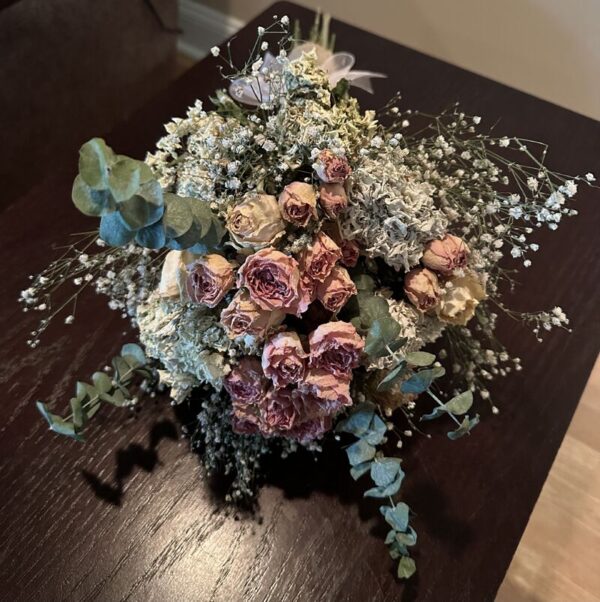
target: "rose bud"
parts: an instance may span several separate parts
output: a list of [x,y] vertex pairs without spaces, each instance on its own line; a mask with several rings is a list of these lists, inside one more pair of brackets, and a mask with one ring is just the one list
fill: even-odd
[[309,359],[310,368],[322,369],[341,379],[348,380],[352,378],[352,369],[358,367],[361,353],[364,348],[364,342],[352,324],[340,321],[322,324],[309,335],[310,354]]
[[313,241],[313,244],[305,249],[302,255],[301,260],[302,268],[307,277],[320,282],[324,281],[331,271],[338,260],[342,259],[342,253],[340,248],[331,238],[321,231],[317,235]]
[[421,312],[426,312],[434,308],[438,305],[441,292],[436,274],[427,268],[416,268],[407,273],[404,279],[404,290],[410,302]]
[[343,240],[341,244],[342,259],[340,261],[344,266],[349,267],[355,267],[358,261],[360,250],[358,243],[354,240]]
[[469,271],[463,276],[454,278],[446,283],[440,299],[440,303],[437,309],[437,314],[440,320],[451,324],[464,325],[474,316],[475,310],[480,301],[486,298],[486,294],[483,284],[474,272]]
[[201,257],[186,267],[188,273],[186,287],[190,300],[196,303],[204,304],[211,308],[216,307],[228,291],[234,286],[234,267],[223,256],[216,254],[210,254]]
[[281,332],[270,339],[264,347],[262,355],[262,367],[265,375],[271,379],[276,388],[284,387],[291,384],[296,384],[303,380],[305,374],[307,353],[303,349],[299,336],[294,332]]
[[241,247],[252,248],[261,248],[272,244],[285,233],[285,224],[281,216],[277,199],[273,196],[263,194],[247,195],[242,202],[231,209],[227,215],[226,226],[234,242]]
[[270,331],[282,323],[285,317],[285,313],[280,310],[272,310],[272,311],[261,309],[250,297],[249,293],[245,290],[239,290],[235,295],[231,302],[221,313],[220,319],[221,323],[225,328],[229,337],[233,339],[240,336],[248,335],[253,336],[260,340],[265,338]]
[[319,154],[315,163],[313,166],[319,178],[326,183],[343,183],[352,171],[345,157],[339,157],[329,150],[323,150]]
[[280,309],[288,313],[303,313],[308,306],[302,294],[299,266],[295,259],[273,248],[265,248],[251,255],[247,258],[239,271],[237,284],[239,288],[246,287],[252,300],[261,308],[265,310],[273,310]]
[[320,185],[319,204],[329,219],[335,219],[348,207],[348,200],[346,192],[343,185],[339,183],[324,183]]
[[423,254],[422,261],[425,266],[435,271],[445,275],[450,275],[454,269],[466,267],[470,250],[464,241],[460,238],[450,234],[446,234],[441,240],[434,240],[429,242],[425,247]]
[[295,181],[287,185],[279,196],[278,202],[283,219],[297,226],[305,227],[312,218],[317,218],[316,203],[316,194],[312,185],[307,183]]
[[185,283],[187,276],[186,265],[193,262],[196,256],[188,251],[170,250],[166,256],[163,265],[158,290],[159,297],[170,298],[180,297],[182,293],[186,291]]
[[302,419],[301,412],[301,405],[295,399],[294,391],[288,389],[283,388],[279,389],[273,389],[268,392],[266,400],[266,407],[261,411],[260,430],[265,435],[288,436],[287,432],[294,427],[296,423]]
[[333,313],[337,313],[345,305],[349,298],[357,293],[357,289],[345,267],[335,266],[327,278],[317,286],[317,297],[325,308]]

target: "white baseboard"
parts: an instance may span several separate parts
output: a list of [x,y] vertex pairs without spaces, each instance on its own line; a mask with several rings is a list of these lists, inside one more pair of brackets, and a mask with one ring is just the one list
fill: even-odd
[[244,26],[244,22],[236,18],[206,6],[198,0],[178,0],[179,6],[179,25],[183,32],[178,38],[178,51],[187,56],[194,59],[201,59],[209,53],[210,49],[235,33]]

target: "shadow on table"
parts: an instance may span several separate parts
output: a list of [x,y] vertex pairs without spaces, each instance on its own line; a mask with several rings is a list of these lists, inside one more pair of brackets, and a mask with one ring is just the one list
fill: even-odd
[[94,492],[96,496],[115,506],[120,506],[122,501],[125,483],[137,467],[147,472],[152,472],[159,463],[157,448],[162,439],[178,440],[177,428],[171,420],[161,420],[153,425],[148,436],[148,447],[135,443],[129,444],[126,448],[117,450],[115,470],[112,482],[103,481],[91,472],[83,470],[82,475]]

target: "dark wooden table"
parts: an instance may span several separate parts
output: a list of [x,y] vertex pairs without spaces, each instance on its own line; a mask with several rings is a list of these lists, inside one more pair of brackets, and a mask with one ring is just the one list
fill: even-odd
[[[148,401],[139,416],[110,411],[101,414],[85,445],[52,436],[32,405],[37,398],[67,400],[76,380],[101,367],[125,339],[123,322],[97,296],[88,297],[74,326],[54,325],[37,351],[29,352],[24,342],[36,316],[21,313],[16,303],[18,291],[27,286],[26,275],[42,269],[70,233],[89,229],[90,223],[72,208],[68,196],[77,161],[75,157],[59,172],[0,214],[2,303],[0,310],[0,380],[3,395],[0,405],[0,600],[98,600],[303,601],[307,602],[417,600],[441,602],[492,600],[509,564],[596,358],[600,339],[598,310],[600,271],[597,248],[600,217],[598,190],[583,188],[576,201],[580,216],[566,221],[556,234],[539,233],[542,248],[511,302],[518,309],[536,309],[559,303],[572,318],[573,333],[554,332],[542,347],[522,328],[503,322],[499,331],[511,350],[523,358],[525,369],[493,387],[502,412],[496,419],[482,408],[485,419],[470,438],[453,443],[442,436],[429,441],[416,437],[405,452],[405,498],[416,512],[418,575],[409,585],[398,584],[381,538],[383,530],[374,504],[361,499],[361,491],[348,476],[344,458],[339,454],[312,464],[300,458],[276,468],[261,495],[259,517],[235,516],[224,508],[219,494],[203,477],[197,460],[179,434],[179,423],[165,399]],[[376,82],[376,96],[360,95],[364,107],[379,107],[398,89],[403,90],[405,106],[436,112],[458,98],[470,114],[481,114],[490,125],[500,117],[499,131],[550,143],[549,165],[566,173],[600,172],[600,126],[596,122],[335,21],[338,48],[357,54],[359,68],[386,71],[390,78]],[[161,134],[161,124],[200,98],[206,99],[220,81],[211,58],[197,65],[108,138],[118,151],[141,158]],[[234,47],[245,50],[260,23],[268,23],[273,12],[312,21],[309,11],[280,2],[242,31]]]

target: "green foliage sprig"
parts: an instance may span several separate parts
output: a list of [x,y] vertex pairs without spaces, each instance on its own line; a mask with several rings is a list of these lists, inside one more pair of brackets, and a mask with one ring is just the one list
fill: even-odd
[[393,497],[398,494],[405,474],[401,467],[401,459],[393,457],[385,457],[382,452],[377,450],[377,446],[385,442],[387,429],[386,424],[376,412],[376,406],[371,403],[363,403],[354,407],[348,416],[337,424],[336,431],[350,434],[356,437],[356,441],[345,449],[351,467],[350,474],[356,481],[368,472],[375,486],[364,492],[365,497],[389,499],[390,504],[380,506],[379,510],[390,527],[385,542],[393,559],[398,561],[397,573],[399,578],[409,578],[416,570],[415,562],[410,556],[408,548],[416,544],[417,537],[415,531],[409,524],[409,508],[404,502],[394,502]]
[[127,344],[122,347],[120,355],[113,358],[112,365],[114,373],[112,378],[103,372],[95,372],[92,376],[92,383],[77,382],[75,395],[70,401],[71,413],[65,418],[50,412],[45,402],[36,401],[37,408],[47,421],[52,431],[72,438],[78,441],[84,441],[82,431],[91,418],[98,412],[103,402],[119,407],[132,405],[133,401],[129,389],[136,377],[151,378],[152,374],[143,350],[137,344]]
[[211,210],[208,204],[198,200],[163,191],[151,170],[145,163],[122,155],[117,155],[101,138],[93,138],[81,146],[79,160],[79,173],[73,184],[72,198],[75,205],[83,214],[101,218],[99,236],[111,246],[121,247],[135,241],[138,245],[153,249],[168,248],[178,250],[188,249],[196,253],[204,253],[218,246],[225,232],[220,220]]

